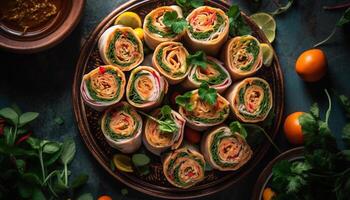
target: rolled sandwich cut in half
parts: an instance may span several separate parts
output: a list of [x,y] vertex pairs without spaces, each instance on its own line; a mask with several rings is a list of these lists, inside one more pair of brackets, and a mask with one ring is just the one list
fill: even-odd
[[82,97],[85,103],[89,106],[98,111],[101,111],[110,106],[117,103],[121,100],[124,95],[126,81],[124,73],[119,69],[115,67],[110,65],[101,66],[93,70],[84,76],[82,80],[80,89]]
[[250,76],[254,75],[261,67],[263,63],[263,56],[261,46],[259,41],[255,37],[248,35],[244,36],[238,36],[228,41],[225,46],[223,50],[223,60],[225,64],[233,79],[239,79]]
[[144,127],[143,142],[146,148],[154,154],[159,155],[163,152],[169,149],[173,150],[177,149],[181,145],[183,138],[184,130],[186,121],[180,114],[173,110],[169,107],[169,113],[163,106],[162,109],[158,109],[154,111],[151,115],[156,119],[166,121],[170,120],[173,121],[176,127],[173,132],[166,131],[162,131],[159,124],[154,120],[149,118],[147,119]]
[[142,62],[144,58],[143,47],[142,41],[138,37],[133,29],[129,27],[124,27],[120,25],[116,25],[107,29],[102,35],[99,40],[98,45],[100,55],[104,63],[107,64],[112,65],[117,67],[123,71],[129,71],[138,66]]
[[201,97],[199,93],[200,88],[199,90],[195,90],[187,92],[184,94],[176,98],[176,101],[179,105],[179,112],[186,120],[188,126],[196,130],[201,131],[213,126],[217,125],[225,121],[229,115],[230,110],[229,106],[229,102],[223,97],[219,94],[214,98],[215,102],[210,103]]
[[170,183],[176,187],[185,189],[190,187],[203,180],[205,173],[204,169],[205,165],[205,161],[203,155],[197,151],[191,148],[184,147],[174,151],[165,157],[163,164],[163,172],[165,176],[169,183]]
[[184,82],[182,82],[182,86],[188,89],[194,89],[199,88],[202,83],[206,83],[212,88],[216,89],[219,93],[223,93],[232,83],[232,81],[230,75],[223,65],[224,64],[220,61],[212,57],[207,56],[207,61],[206,67],[203,67],[198,65],[192,66],[192,67],[189,73]]
[[147,66],[139,66],[132,71],[129,78],[126,90],[126,97],[128,102],[133,106],[140,109],[148,109],[153,108],[161,104],[165,94],[167,93],[168,88],[168,84],[165,78],[160,75],[154,68]]
[[212,168],[222,171],[232,171],[237,170],[249,161],[253,153],[250,147],[245,140],[240,134],[236,132],[232,132],[228,126],[222,125],[217,127],[216,127],[206,133],[202,139],[201,144],[201,150],[206,160]]
[[185,47],[184,47],[182,43],[178,42],[164,42],[157,46],[156,50],[154,52],[152,60],[153,66],[168,80],[169,84],[176,84],[184,80],[188,74],[190,67],[186,60],[189,54]]
[[170,41],[180,41],[185,32],[186,31],[182,31],[181,33],[176,33],[172,31],[172,29],[165,25],[164,18],[165,13],[170,12],[176,12],[179,19],[183,17],[183,15],[182,11],[180,7],[175,5],[171,5],[173,6],[165,6],[159,7],[153,10],[147,15],[146,16],[143,24],[144,36],[146,44],[152,49],[155,49],[160,43]]
[[125,102],[121,102],[106,110],[102,117],[101,126],[102,131],[109,145],[115,148],[124,153],[132,153],[139,149],[141,145],[142,122],[142,118],[140,116],[132,106]]
[[226,93],[226,98],[230,103],[231,109],[233,113],[236,118],[243,122],[254,123],[264,121],[268,115],[272,107],[273,103],[273,95],[270,87],[268,83],[263,79],[256,77],[250,77],[252,78],[247,78],[237,83],[230,87]]
[[186,19],[189,23],[189,27],[186,31],[185,39],[193,51],[201,50],[205,51],[208,55],[217,55],[222,45],[224,44],[228,37],[229,31],[229,20],[225,12],[220,9],[207,6],[202,6],[195,9],[188,15]]

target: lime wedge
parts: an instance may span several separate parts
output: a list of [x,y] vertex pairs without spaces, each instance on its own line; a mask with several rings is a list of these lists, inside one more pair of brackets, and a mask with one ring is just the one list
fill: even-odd
[[262,51],[263,55],[263,64],[268,67],[271,66],[273,59],[274,52],[273,48],[269,45],[265,43],[262,43],[261,46]]
[[260,13],[256,13],[250,16],[251,18],[259,27],[265,34],[270,43],[271,43],[274,41],[275,37],[276,27],[276,23],[274,19],[270,14],[261,12]]
[[131,159],[131,158],[125,155],[121,154],[117,154],[113,156],[113,162],[117,169],[121,170],[119,171],[129,172],[133,172],[132,164]]

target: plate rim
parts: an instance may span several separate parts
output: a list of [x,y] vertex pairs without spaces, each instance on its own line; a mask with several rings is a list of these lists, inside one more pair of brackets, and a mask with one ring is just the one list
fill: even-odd
[[[96,148],[97,144],[93,139],[91,133],[86,125],[88,124],[86,116],[85,117],[81,116],[81,113],[85,113],[84,103],[80,96],[80,83],[82,76],[82,70],[87,67],[82,67],[87,65],[89,55],[91,55],[95,44],[94,39],[100,36],[108,24],[111,24],[111,20],[121,13],[125,11],[156,0],[130,0],[111,11],[92,31],[81,49],[79,57],[76,66],[72,89],[72,99],[75,119],[78,126],[80,135],[89,151],[103,168],[113,177],[122,183],[135,190],[158,198],[175,199],[191,199],[211,195],[221,191],[236,183],[242,179],[255,168],[258,163],[264,158],[271,145],[270,143],[266,142],[262,145],[260,152],[261,156],[257,156],[251,167],[240,173],[238,180],[225,180],[223,185],[216,185],[208,187],[205,191],[201,190],[184,190],[178,189],[172,192],[172,188],[169,188],[165,191],[161,191],[151,188],[140,187],[133,184],[133,181],[123,174],[118,174],[112,171],[105,163]],[[278,57],[274,50],[274,65],[276,65],[274,71],[278,80],[279,106],[280,111],[276,117],[276,127],[271,135],[274,139],[279,130],[284,110],[284,78]],[[256,34],[257,34],[266,41],[269,41],[255,23],[252,22],[247,15],[242,12],[243,15],[256,30]],[[217,0],[215,0],[210,2],[228,8],[230,4]],[[268,42],[269,45],[272,45]]]

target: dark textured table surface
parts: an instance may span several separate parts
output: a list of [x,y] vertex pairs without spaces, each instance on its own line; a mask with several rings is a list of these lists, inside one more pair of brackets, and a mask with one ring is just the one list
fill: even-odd
[[[1,70],[0,75],[0,107],[7,106],[15,102],[25,111],[35,111],[40,113],[40,117],[33,125],[33,129],[36,134],[48,138],[62,140],[66,137],[72,137],[77,143],[77,154],[72,166],[73,172],[83,171],[91,175],[88,184],[81,190],[91,192],[96,197],[103,194],[111,195],[115,199],[121,199],[120,189],[125,187],[112,178],[102,169],[91,155],[81,140],[73,114],[71,99],[71,90],[76,61],[79,55],[80,47],[93,29],[108,13],[126,1],[122,0],[87,0],[82,20],[72,34],[56,47],[41,53],[30,55],[18,55],[0,51]],[[323,89],[327,88],[334,89],[338,92],[350,96],[350,33],[349,26],[338,30],[334,38],[328,43],[322,47],[328,58],[328,74],[321,82],[310,84],[304,83],[297,75],[294,70],[295,61],[299,54],[327,36],[332,30],[343,11],[324,11],[321,6],[342,2],[335,0],[298,0],[287,13],[276,18],[277,24],[277,37],[273,45],[280,60],[285,80],[285,115],[295,111],[306,111],[312,102],[318,101],[324,111],[327,103]],[[271,149],[259,165],[254,169],[252,173],[239,183],[220,193],[203,199],[250,199],[252,189],[259,174],[264,167],[277,153]],[[330,120],[331,128],[338,134],[344,124],[344,116],[339,105],[333,96],[333,109]],[[154,199],[129,189],[129,193],[123,200],[142,199]],[[283,150],[291,148],[284,137],[282,130],[275,140]],[[246,13],[251,14],[256,11],[249,5],[248,0],[238,0],[234,2],[239,4]],[[268,10],[272,6],[264,0],[259,10]],[[60,126],[53,121],[58,116],[64,118],[64,124]]]

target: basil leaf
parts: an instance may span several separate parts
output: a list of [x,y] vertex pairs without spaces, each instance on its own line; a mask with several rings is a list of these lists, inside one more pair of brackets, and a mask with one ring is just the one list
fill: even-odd
[[59,143],[55,142],[47,142],[43,147],[43,152],[46,153],[51,154],[55,153],[60,150],[61,146]]
[[242,126],[240,122],[236,121],[230,123],[229,127],[231,131],[231,132],[240,134],[244,139],[247,138],[248,135],[246,129]]
[[218,95],[216,89],[212,88],[209,87],[208,83],[204,82],[203,82],[200,87],[198,91],[198,93],[201,99],[208,103],[208,104],[213,105],[216,103]]
[[39,113],[33,112],[27,112],[23,114],[22,114],[19,119],[19,126],[21,127],[34,120],[39,116]]
[[339,27],[340,27],[350,22],[350,8],[348,8],[344,13],[343,15],[339,20],[336,25]]
[[60,162],[61,160],[62,164],[66,165],[70,163],[74,157],[76,151],[76,147],[74,141],[71,139],[66,139],[63,144],[62,149],[63,147],[62,153],[60,157]]
[[14,125],[18,125],[19,116],[18,115],[12,108],[6,107],[8,108],[4,108],[0,110],[0,117],[2,117],[8,120],[9,120],[10,123]]
[[207,59],[206,54],[202,51],[197,51],[195,54],[187,56],[187,60],[186,58],[188,64],[190,65],[199,66],[203,68],[205,70],[207,67]]
[[88,180],[89,176],[86,174],[80,174],[80,175],[74,178],[71,185],[71,188],[74,189],[78,188],[85,184]]

